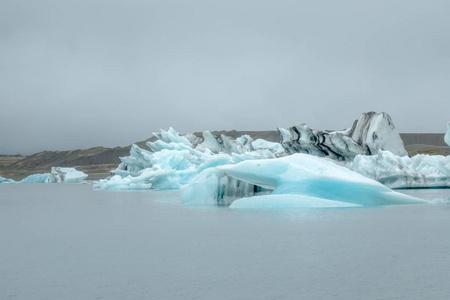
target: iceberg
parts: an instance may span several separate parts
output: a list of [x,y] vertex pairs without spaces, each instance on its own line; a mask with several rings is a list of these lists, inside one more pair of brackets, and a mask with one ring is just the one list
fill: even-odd
[[369,156],[363,155],[357,155],[352,162],[347,163],[347,167],[352,170],[369,178],[376,180],[390,188],[427,188],[450,187],[450,156],[432,155],[433,156],[421,154],[412,157],[404,156],[400,157],[388,151],[381,151],[376,155]]
[[20,181],[20,183],[46,183],[50,175],[50,173],[45,173],[41,174],[33,174],[28,176]]
[[11,179],[8,179],[0,176],[0,183],[15,183],[17,182]]
[[404,147],[403,142],[392,121],[389,115],[385,113],[366,112],[362,114],[358,120],[354,121],[353,126],[345,130],[329,132],[312,129],[305,124],[299,124],[288,129],[280,128],[278,130],[282,140],[281,144],[285,148],[287,153],[305,153],[317,156],[324,156],[341,161],[347,161],[352,159],[357,155],[370,155],[378,153],[381,150],[387,150],[399,156],[404,156],[408,155]]
[[79,183],[81,182],[89,176],[82,171],[78,171],[74,168],[54,167],[52,167],[49,175],[45,181],[45,183]]
[[[419,154],[412,157],[406,156],[400,156],[388,151],[380,150],[376,155],[356,155],[353,159],[345,164],[348,168],[369,178],[376,180],[390,188],[450,188],[450,156],[434,155]],[[444,137],[444,141],[450,145],[450,122],[447,123],[447,131]]]
[[[214,194],[220,190],[218,198],[203,197],[207,203],[213,202],[222,205],[230,205],[235,199],[263,195],[267,198],[274,187],[261,186],[240,178],[232,177],[222,166],[239,164],[243,162],[282,158],[299,153],[309,154],[319,157],[325,157],[343,165],[353,171],[378,181],[392,188],[403,187],[437,187],[448,186],[448,164],[446,158],[419,156],[415,158],[409,158],[400,137],[389,115],[385,113],[368,112],[363,114],[346,130],[329,132],[310,129],[306,124],[299,124],[288,129],[278,128],[281,143],[271,142],[261,139],[254,140],[247,134],[235,139],[223,134],[216,136],[208,131],[198,134],[180,135],[173,127],[154,134],[157,140],[147,143],[149,151],[132,144],[129,156],[121,157],[121,162],[117,168],[111,172],[111,176],[95,183],[94,188],[109,190],[151,189],[160,190],[180,189],[187,186],[185,193],[195,195],[201,189],[206,193],[203,182],[214,182],[213,187],[208,193]],[[184,196],[184,202],[191,203],[192,197]],[[293,201],[286,201],[287,205]]]
[[447,145],[450,146],[450,122],[448,122],[447,126],[447,130],[445,135],[444,136],[444,140]]
[[233,162],[232,157],[226,153],[215,154],[207,148],[203,152],[192,148],[188,139],[181,137],[173,128],[167,131],[161,130],[161,133],[157,135],[160,139],[154,142],[148,142],[147,145],[153,152],[141,148],[136,145],[132,145],[130,152],[130,156],[121,158],[121,163],[116,170],[112,171],[112,177],[96,182],[93,187],[108,190],[152,189],[163,190],[178,189],[183,185],[187,184],[192,178],[205,169]]
[[225,153],[230,155],[235,154],[241,155],[244,154],[250,154],[256,157],[263,158],[272,158],[286,155],[285,150],[280,143],[272,142],[261,139],[254,140],[248,135],[243,135],[236,139],[223,134],[219,137],[215,136],[209,131],[205,131],[203,134],[203,141],[195,146],[195,150],[202,151],[208,150],[215,154],[220,153]]
[[30,175],[18,182],[13,180],[0,177],[0,183],[78,183],[82,181],[89,176],[83,172],[77,170],[73,168],[51,167],[51,173],[34,174]]
[[[245,197],[232,201],[230,208],[252,209],[279,208],[289,208],[344,207],[367,206],[397,204],[413,204],[426,203],[423,200],[395,192],[378,182],[348,169],[328,159],[305,154],[294,154],[281,158],[243,161],[237,164],[217,167],[213,170],[207,170],[201,173],[187,186],[182,189],[181,196],[182,203],[189,204],[220,204],[224,193],[224,187],[232,190],[235,195],[241,194]],[[253,188],[253,195],[245,196],[248,187]],[[243,184],[247,185],[243,193],[238,191],[238,187]],[[226,185],[230,183],[229,178],[234,178],[235,182],[231,187]],[[258,195],[258,191],[255,187],[259,187],[263,195]]]
[[[140,171],[137,176],[128,175],[123,177],[119,175],[115,175],[110,178],[98,181],[94,184],[94,188],[106,190],[143,190],[147,189],[164,190],[170,190],[177,189],[186,184],[200,172],[205,169],[214,167],[232,162],[230,155],[214,155],[205,160],[204,162],[198,165],[180,169],[169,168],[163,169],[161,165],[156,164],[150,168],[146,168]],[[170,158],[177,157],[177,155],[169,151],[167,154]],[[179,155],[183,155],[186,153],[179,153]]]
[[182,136],[172,128],[168,130],[163,130],[159,133],[153,133],[157,137],[156,141],[146,143],[150,150],[146,150],[136,145],[132,145],[129,156],[120,158],[121,162],[110,178],[98,181],[94,184],[95,188],[107,190],[153,189],[160,190],[178,189],[187,184],[198,174],[207,169],[251,159],[275,158],[286,154],[281,144],[267,141],[261,139],[253,140],[249,135],[244,135],[236,139],[223,135],[217,137],[208,131],[203,132],[203,138],[190,134]]

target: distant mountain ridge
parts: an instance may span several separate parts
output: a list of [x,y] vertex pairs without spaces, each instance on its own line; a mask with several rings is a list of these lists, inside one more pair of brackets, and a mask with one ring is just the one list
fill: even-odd
[[400,135],[403,141],[405,146],[414,145],[424,145],[443,146],[447,146],[447,145],[444,140],[444,133],[400,133]]
[[[29,156],[11,155],[0,155],[0,176],[17,180],[21,179],[31,174],[49,172],[52,166],[69,167],[74,167],[90,175],[88,179],[99,179],[108,176],[110,171],[116,168],[120,161],[120,157],[128,156],[131,146],[121,147],[110,148],[104,147],[94,147],[89,149],[62,151],[44,151]],[[434,155],[450,155],[450,148],[444,143],[444,133],[402,133],[400,135],[410,156],[413,156],[420,153]],[[219,136],[222,134],[236,138],[244,134],[248,134],[254,139],[260,138],[274,142],[279,142],[280,138],[277,131],[240,131],[232,130],[230,131],[214,131],[213,134]],[[147,149],[146,142],[155,140],[155,136],[144,141],[137,142],[136,144],[141,147]],[[202,135],[198,131],[195,135]]]

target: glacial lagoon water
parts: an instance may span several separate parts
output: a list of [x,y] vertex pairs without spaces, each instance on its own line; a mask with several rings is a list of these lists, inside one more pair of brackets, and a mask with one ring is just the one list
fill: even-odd
[[450,298],[450,190],[401,190],[405,193],[430,200],[430,204],[353,208],[307,209],[266,211],[234,210],[223,207],[191,207],[180,205],[177,192],[113,192],[93,190],[91,185],[73,184],[1,184],[0,189],[0,299],[446,299]]

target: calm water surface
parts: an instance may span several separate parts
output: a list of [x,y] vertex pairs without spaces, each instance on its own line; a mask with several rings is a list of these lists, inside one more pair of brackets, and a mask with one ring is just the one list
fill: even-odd
[[343,209],[320,209],[272,211],[237,211],[226,208],[195,208],[178,205],[177,192],[116,192],[94,191],[91,185],[63,184],[1,184],[0,189],[0,299],[450,299],[450,204],[450,190],[406,190],[402,192],[429,200],[432,204]]

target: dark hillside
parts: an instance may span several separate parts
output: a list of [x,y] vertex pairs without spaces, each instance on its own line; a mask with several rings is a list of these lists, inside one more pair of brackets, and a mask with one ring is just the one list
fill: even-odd
[[425,145],[444,146],[448,147],[444,141],[444,133],[401,133],[400,135],[405,145],[416,145],[420,144]]
[[[31,174],[49,172],[52,166],[73,167],[88,174],[88,179],[98,179],[106,177],[110,174],[110,170],[115,169],[120,162],[120,157],[129,156],[130,146],[110,148],[102,147],[96,147],[88,149],[64,151],[44,151],[29,156],[13,155],[0,155],[0,176],[17,180],[19,180]],[[405,133],[400,135],[410,156],[418,154],[443,155],[450,155],[450,148],[443,141],[444,134],[436,133],[427,134]],[[248,134],[254,139],[261,138],[270,141],[279,142],[280,138],[277,131],[240,131],[232,130],[230,131],[215,131],[211,133],[219,136],[223,134],[236,138],[244,134]],[[136,144],[147,150],[146,141],[155,141],[155,136],[144,141],[137,142]],[[196,136],[201,136],[201,132],[196,132]]]

